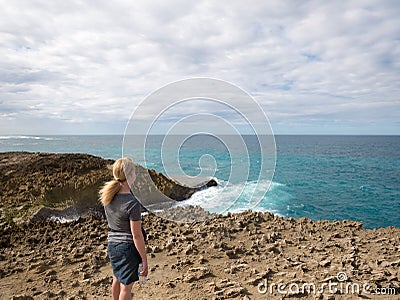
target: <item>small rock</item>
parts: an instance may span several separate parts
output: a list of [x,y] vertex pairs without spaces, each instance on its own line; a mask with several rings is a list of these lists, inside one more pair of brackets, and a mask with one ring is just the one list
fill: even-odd
[[90,278],[89,274],[87,272],[83,272],[81,276],[82,280],[86,280]]
[[183,278],[183,281],[186,282],[190,283],[206,277],[210,275],[211,273],[210,269],[206,267],[199,267],[195,268],[190,268],[186,273]]
[[234,259],[238,257],[237,256],[235,252],[236,251],[231,250],[227,250],[225,253],[230,259]]
[[322,261],[318,264],[322,267],[326,267],[330,265],[331,264],[331,260],[330,259],[326,259]]
[[224,293],[225,296],[231,298],[237,297],[243,293],[245,291],[244,288],[240,287],[234,287],[225,290]]
[[47,276],[56,275],[56,271],[52,269],[50,269],[50,270],[46,272],[45,276]]
[[207,260],[202,256],[200,256],[199,261],[200,264],[203,264],[207,262]]
[[13,300],[33,300],[35,299],[31,296],[27,295],[18,295],[14,296],[10,299]]
[[151,249],[152,253],[158,253],[162,251],[162,250],[159,246],[155,245],[156,246],[150,247],[148,248]]
[[49,275],[51,276],[47,276],[44,278],[44,282],[46,283],[50,283],[56,281],[57,281],[57,279],[56,275]]
[[164,285],[168,288],[175,288],[176,286],[174,282],[172,281],[170,281]]

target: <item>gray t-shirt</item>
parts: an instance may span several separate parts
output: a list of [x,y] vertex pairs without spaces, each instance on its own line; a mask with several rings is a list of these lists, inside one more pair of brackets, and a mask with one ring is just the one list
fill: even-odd
[[104,207],[109,229],[108,236],[108,242],[124,242],[133,243],[133,237],[131,232],[130,221],[137,221],[141,220],[141,205],[137,199],[131,194],[116,194],[113,199],[111,203],[110,203]]

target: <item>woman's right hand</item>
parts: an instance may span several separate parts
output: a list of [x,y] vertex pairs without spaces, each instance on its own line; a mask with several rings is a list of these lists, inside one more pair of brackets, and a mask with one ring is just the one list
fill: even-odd
[[148,265],[147,261],[148,260],[142,262],[142,271],[140,272],[140,276],[147,277],[148,273]]

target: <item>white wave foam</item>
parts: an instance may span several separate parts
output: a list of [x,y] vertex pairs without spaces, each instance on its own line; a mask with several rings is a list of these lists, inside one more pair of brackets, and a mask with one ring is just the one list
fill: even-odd
[[[289,197],[288,193],[281,191],[285,184],[265,180],[258,182],[254,181],[243,184],[232,184],[219,180],[219,185],[215,187],[211,187],[197,192],[190,198],[177,204],[179,206],[197,205],[213,213],[225,214],[228,212],[242,212],[248,210],[259,211],[264,212],[268,211],[281,216],[281,212],[277,208],[277,203],[281,200],[285,200]],[[253,196],[256,199],[262,199],[259,203],[250,202]],[[268,194],[265,193],[269,189]]]
[[[269,212],[275,215],[277,215],[283,217],[283,215],[278,211],[280,210],[272,209],[268,209],[260,207],[255,207],[257,208],[253,208],[252,211],[257,212],[263,212],[261,213]],[[238,208],[230,210],[229,212],[234,213],[240,213],[245,211],[249,209],[247,209],[242,207],[240,208]],[[226,211],[225,215],[227,213]]]
[[53,140],[57,140],[59,139],[47,137],[35,136],[16,135],[10,136],[12,135],[8,136],[7,135],[5,136],[0,136],[0,139],[23,139],[40,140],[44,140],[48,141]]
[[79,216],[62,217],[51,216],[48,220],[48,221],[52,222],[61,223],[67,223],[75,221],[79,219],[81,217]]

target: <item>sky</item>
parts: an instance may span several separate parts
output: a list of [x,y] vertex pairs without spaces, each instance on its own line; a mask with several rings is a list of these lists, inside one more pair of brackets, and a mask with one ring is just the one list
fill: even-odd
[[[228,82],[247,92],[260,106],[265,113],[275,134],[400,134],[400,1],[372,1],[148,1],[0,1],[0,135],[77,134],[123,134],[130,117],[149,95],[168,84],[188,78],[207,77]],[[187,103],[168,112],[169,117],[176,110],[178,119],[195,112],[198,106]],[[154,100],[151,105],[155,112],[163,105],[163,100]],[[228,107],[223,115],[227,122],[235,123]],[[215,107],[203,103],[202,110],[212,114]]]

